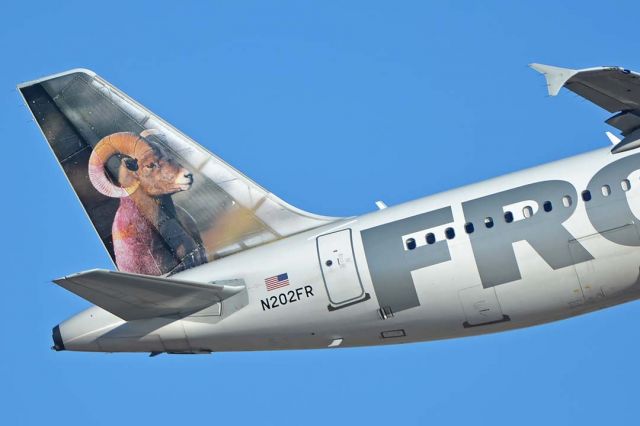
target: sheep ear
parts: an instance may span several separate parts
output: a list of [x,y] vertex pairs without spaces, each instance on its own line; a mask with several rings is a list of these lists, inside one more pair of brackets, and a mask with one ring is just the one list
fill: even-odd
[[139,167],[138,164],[138,160],[130,157],[124,157],[123,161],[127,169],[131,171],[137,171]]

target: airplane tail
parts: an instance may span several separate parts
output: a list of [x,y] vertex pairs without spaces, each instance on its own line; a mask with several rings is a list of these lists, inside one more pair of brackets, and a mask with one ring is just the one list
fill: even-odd
[[286,203],[251,180],[152,113],[91,71],[78,69],[19,85],[19,90],[117,268],[125,272],[149,275],[169,275],[233,253],[328,223],[336,219],[307,213]]

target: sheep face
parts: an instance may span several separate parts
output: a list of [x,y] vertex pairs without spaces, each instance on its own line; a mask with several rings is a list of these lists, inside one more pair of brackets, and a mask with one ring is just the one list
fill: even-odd
[[[104,138],[95,146],[89,159],[88,174],[93,186],[101,193],[110,197],[120,198],[129,196],[137,192],[152,197],[156,197],[172,194],[190,189],[193,182],[193,174],[183,167],[159,145],[147,139],[149,131],[145,131],[138,135],[127,132],[115,133]],[[107,161],[114,156],[118,156],[121,160],[118,175],[118,184],[112,183],[105,173],[104,167]]]
[[193,174],[183,167],[160,147],[153,143],[146,141],[138,146],[133,156],[123,158],[120,166],[119,177],[120,184],[124,187],[129,187],[137,183],[138,189],[153,197],[164,195],[170,195],[182,191],[189,190],[193,182]]
[[[206,263],[206,256],[199,233],[190,216],[180,214],[180,209],[174,206],[171,195],[181,191],[189,190],[193,182],[193,175],[177,161],[170,150],[146,137],[153,133],[146,129],[139,135],[129,132],[114,133],[101,139],[94,147],[89,159],[88,176],[95,189],[102,194],[114,198],[121,198],[112,226],[112,239],[117,269],[136,273],[157,275]],[[104,170],[108,161],[119,160],[116,183],[112,181],[111,172],[108,176]]]

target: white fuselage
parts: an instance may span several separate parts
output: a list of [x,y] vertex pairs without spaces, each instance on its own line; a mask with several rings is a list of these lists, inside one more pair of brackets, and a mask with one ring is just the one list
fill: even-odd
[[[614,155],[603,149],[442,193],[356,217],[346,219],[220,259],[175,275],[179,279],[200,282],[242,278],[247,290],[211,307],[183,319],[169,318],[126,322],[95,306],[59,325],[67,350],[172,352],[183,353],[374,345],[442,339],[502,331],[561,319],[639,298],[640,239],[635,216],[640,217],[640,154],[634,151]],[[638,166],[624,169],[604,185],[592,180],[600,170],[622,160]],[[507,193],[516,198],[499,207],[507,216],[486,212],[491,228],[478,215],[484,205],[495,205],[495,194]],[[268,291],[265,280],[280,275],[283,287]],[[592,182],[589,202],[581,194]],[[563,197],[560,193],[571,185],[576,191]],[[546,197],[543,182],[554,188]],[[534,189],[538,200],[525,195]],[[558,236],[559,224],[567,231]],[[456,236],[444,234],[451,227]],[[635,215],[624,215],[625,207]],[[548,198],[550,209],[541,203]],[[427,242],[428,233],[435,239]]]

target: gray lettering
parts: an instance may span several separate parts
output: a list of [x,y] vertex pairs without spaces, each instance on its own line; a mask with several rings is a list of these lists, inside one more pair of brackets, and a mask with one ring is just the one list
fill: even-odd
[[381,307],[388,307],[395,312],[419,306],[419,302],[414,284],[411,275],[411,271],[443,262],[451,259],[446,241],[438,241],[433,244],[419,246],[412,250],[405,250],[401,236],[453,222],[452,212],[450,206],[440,209],[381,225],[361,231],[362,240],[369,269],[376,295]]
[[[575,202],[569,207],[564,207],[561,202],[563,196],[567,195],[576,200],[576,189],[566,181],[555,180],[535,183],[515,188],[462,203],[466,220],[475,224],[475,232],[469,235],[474,255],[483,287],[490,287],[518,280],[521,276],[513,247],[514,242],[526,240],[535,250],[554,270],[594,258],[579,244],[574,248],[575,263],[569,251],[568,242],[574,238],[562,224],[575,210]],[[528,218],[508,223],[504,220],[504,206],[525,201],[532,200],[538,204],[538,211]],[[544,212],[542,206],[545,201],[551,201],[555,207],[549,212]],[[484,226],[485,217],[492,217],[494,225],[491,229]]]
[[[602,236],[615,243],[627,246],[640,246],[640,241],[637,232],[605,232],[630,224],[637,224],[638,220],[631,211],[626,195],[620,185],[621,181],[640,168],[640,154],[635,154],[610,163],[593,176],[587,187],[591,192],[594,200],[586,204],[587,214],[592,225]],[[603,199],[601,189],[603,185],[610,185],[611,193],[606,199],[606,203],[599,202]]]

